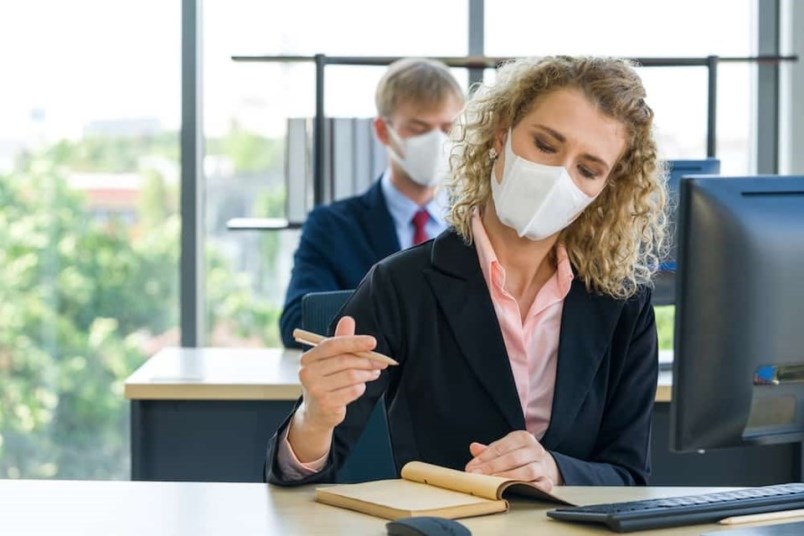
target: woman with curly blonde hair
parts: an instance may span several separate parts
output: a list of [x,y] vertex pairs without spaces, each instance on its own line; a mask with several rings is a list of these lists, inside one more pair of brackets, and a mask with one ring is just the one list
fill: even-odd
[[[491,196],[490,174],[506,135],[505,131],[520,124],[538,96],[544,96],[558,89],[574,91],[576,98],[582,96],[602,114],[618,122],[617,128],[625,129],[627,145],[613,168],[599,170],[601,163],[590,160],[578,162],[576,172],[567,168],[580,190],[595,200],[575,221],[560,233],[557,241],[566,245],[570,260],[587,287],[617,298],[628,298],[636,293],[640,285],[649,284],[664,248],[665,204],[664,177],[657,160],[657,151],[652,131],[652,110],[644,103],[645,92],[637,75],[627,62],[596,58],[559,58],[520,60],[500,68],[496,86],[479,90],[465,111],[466,121],[458,127],[459,140],[453,155],[452,207],[451,220],[458,233],[472,243],[471,221],[474,211],[486,206]],[[536,155],[532,160],[547,164],[559,161],[561,156],[550,151],[555,139],[550,129],[533,132]],[[607,139],[606,133],[590,133],[586,135]]]
[[[383,260],[374,267],[341,312],[333,336],[303,356],[300,375],[304,393],[292,415],[270,441],[265,477],[271,482],[288,485],[333,480],[381,396],[384,400],[397,472],[410,460],[419,460],[466,471],[531,481],[545,490],[559,484],[645,484],[649,473],[650,424],[657,377],[657,338],[649,282],[663,246],[665,185],[657,161],[652,116],[641,80],[627,61],[603,58],[550,57],[514,61],[500,68],[494,85],[479,89],[467,105],[452,155],[451,228],[436,239]],[[398,359],[400,366],[387,368],[354,354],[372,348]]]

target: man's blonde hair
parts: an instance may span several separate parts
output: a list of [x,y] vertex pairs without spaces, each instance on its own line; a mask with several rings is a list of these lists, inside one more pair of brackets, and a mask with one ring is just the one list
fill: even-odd
[[493,161],[489,155],[498,133],[516,126],[540,98],[554,91],[565,88],[579,91],[604,114],[622,123],[626,130],[626,150],[610,171],[606,186],[595,200],[558,238],[564,243],[577,275],[590,290],[623,299],[635,295],[640,285],[648,285],[666,249],[665,238],[665,174],[657,160],[657,149],[653,134],[653,110],[645,103],[646,92],[632,64],[624,60],[607,58],[563,56],[516,60],[501,67],[493,86],[480,88],[468,103],[454,135],[456,142],[451,157],[452,177],[449,185],[452,209],[448,220],[466,241],[472,243],[471,218],[474,211],[485,207],[491,195],[490,183]]
[[436,60],[420,58],[407,58],[392,62],[381,79],[376,89],[375,100],[378,116],[384,118],[390,117],[402,102],[412,102],[427,108],[436,108],[451,97],[456,98],[459,102],[463,102],[463,92],[445,64]]

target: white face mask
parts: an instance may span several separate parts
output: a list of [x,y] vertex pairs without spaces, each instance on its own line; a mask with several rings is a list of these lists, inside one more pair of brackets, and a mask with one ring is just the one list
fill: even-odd
[[448,136],[437,128],[423,134],[402,139],[389,124],[388,131],[402,154],[398,154],[389,144],[389,153],[391,157],[405,172],[413,181],[423,186],[433,186],[446,177],[448,173],[449,157]]
[[587,195],[578,188],[564,167],[539,164],[515,155],[511,147],[512,131],[509,129],[505,145],[505,157],[501,183],[497,182],[493,168],[491,175],[491,187],[497,215],[501,222],[517,231],[518,236],[534,240],[542,240],[566,228],[595,198]]

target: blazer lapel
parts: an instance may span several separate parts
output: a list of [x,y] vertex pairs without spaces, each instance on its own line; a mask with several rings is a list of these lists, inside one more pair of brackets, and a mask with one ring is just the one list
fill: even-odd
[[360,214],[361,219],[360,223],[377,258],[382,259],[400,250],[400,246],[393,220],[388,210],[379,180],[361,197],[366,210]]
[[562,315],[555,386],[550,425],[541,441],[552,448],[558,444],[568,431],[572,429],[573,422],[589,390],[594,377],[609,345],[623,302],[609,297],[589,293],[580,279],[575,279],[565,300]]
[[432,252],[433,269],[428,269],[425,274],[461,351],[476,376],[514,430],[525,430],[525,422],[508,357],[494,308],[474,248],[466,245],[454,231],[450,230],[436,238]]

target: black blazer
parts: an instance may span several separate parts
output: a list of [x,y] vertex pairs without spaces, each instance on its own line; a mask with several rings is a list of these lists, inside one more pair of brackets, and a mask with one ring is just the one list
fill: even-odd
[[[433,240],[380,261],[368,275],[340,314],[354,316],[358,333],[374,335],[378,341],[377,351],[396,358],[401,366],[388,368],[377,381],[369,383],[366,393],[348,407],[346,420],[336,428],[326,468],[314,475],[294,482],[284,479],[276,463],[276,434],[268,444],[265,479],[273,484],[290,485],[331,481],[356,442],[378,398],[385,393],[390,436],[397,471],[414,459],[462,470],[470,458],[470,442],[492,443],[513,431],[525,429],[525,422],[499,325],[475,250],[449,229]],[[642,289],[632,300],[618,300],[588,292],[577,278],[564,302],[551,422],[540,443],[553,455],[566,485],[602,485],[645,484],[650,471],[649,454],[650,429],[658,372],[657,336],[649,289]]]
[[356,287],[375,263],[400,250],[397,234],[378,179],[368,191],[363,194],[314,209],[308,216],[303,228],[298,248],[294,256],[294,264],[283,310],[280,319],[280,330],[284,346],[299,347],[292,335],[293,330],[301,326],[301,301],[304,295],[311,292],[350,290]]

